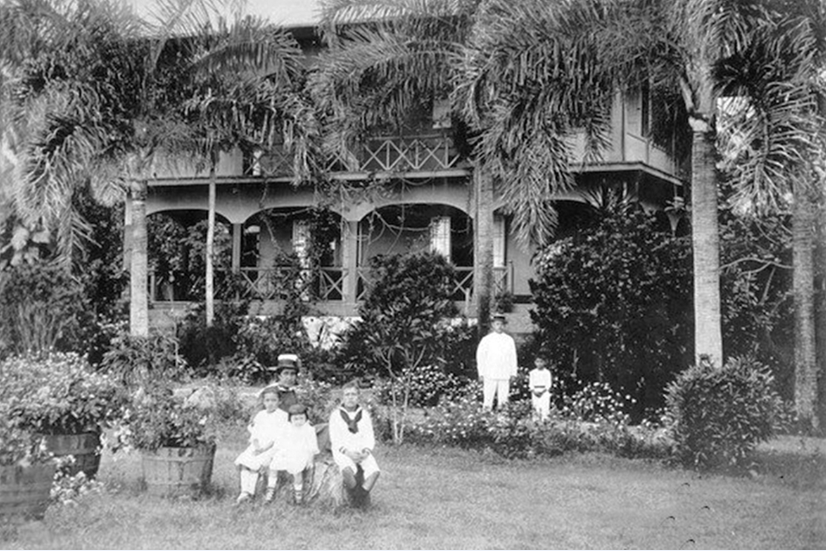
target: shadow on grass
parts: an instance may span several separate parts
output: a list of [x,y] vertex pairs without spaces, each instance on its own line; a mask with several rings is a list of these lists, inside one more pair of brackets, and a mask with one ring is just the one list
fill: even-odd
[[826,439],[796,436],[781,436],[759,446],[742,466],[719,467],[708,469],[708,473],[773,481],[793,489],[819,491],[826,490]]

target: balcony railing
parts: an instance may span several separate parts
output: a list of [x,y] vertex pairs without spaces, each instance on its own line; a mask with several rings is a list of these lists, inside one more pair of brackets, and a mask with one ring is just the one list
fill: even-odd
[[[241,268],[237,275],[225,270],[215,270],[215,297],[240,298],[259,301],[280,301],[295,297],[308,301],[327,301],[332,302],[344,300],[344,280],[346,269],[339,267],[325,267],[304,270],[291,267],[275,267],[271,268]],[[204,278],[183,272],[174,272],[162,278],[151,272],[149,280],[150,297],[153,302],[199,302],[204,300]]]
[[[386,136],[370,138],[354,152],[355,166],[350,166],[341,159],[333,159],[327,167],[330,172],[395,172],[440,171],[458,168],[462,159],[455,146],[451,136],[443,133],[434,133],[414,136]],[[292,175],[292,159],[281,146],[258,155],[249,162],[244,174],[254,176],[284,177]]]
[[[215,298],[242,298],[257,301],[282,301],[296,297],[308,301],[341,302],[346,300],[344,284],[347,270],[341,267],[325,267],[304,270],[290,267],[257,268],[244,267],[236,275],[227,270],[215,270]],[[161,277],[151,271],[149,279],[150,300],[156,303],[181,302],[202,302],[204,298],[204,276],[183,272],[173,272]],[[474,267],[456,267],[454,278],[451,284],[451,298],[458,302],[470,302],[473,296]],[[494,294],[513,292],[513,265],[510,263],[506,266],[493,268]],[[357,270],[357,301],[363,301],[375,280],[376,272],[363,266]]]
[[[454,278],[451,284],[451,298],[458,302],[470,302],[473,296],[474,278],[474,267],[456,267]],[[493,271],[494,285],[494,294],[499,294],[505,292],[513,293],[513,264],[509,263],[506,267],[494,267]],[[376,276],[373,270],[366,268],[358,268],[357,301],[364,300]]]

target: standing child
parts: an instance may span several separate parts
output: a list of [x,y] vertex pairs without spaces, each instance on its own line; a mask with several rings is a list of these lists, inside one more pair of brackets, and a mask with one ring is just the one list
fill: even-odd
[[[329,424],[331,448],[334,460],[339,467],[347,490],[351,492],[357,506],[366,506],[369,502],[369,494],[381,472],[373,455],[375,443],[374,430],[369,413],[358,404],[359,390],[357,383],[347,383],[342,390],[342,405],[332,411]],[[357,476],[359,468],[363,471],[363,481],[359,487]]]
[[279,408],[279,397],[278,390],[270,385],[261,391],[261,398],[264,408],[256,414],[248,427],[250,445],[238,457],[235,462],[239,472],[241,491],[237,499],[237,503],[243,503],[252,499],[257,485],[260,468],[270,465],[275,449],[274,445],[279,433],[287,423],[288,414]]
[[294,404],[289,409],[289,423],[281,428],[277,441],[276,450],[271,460],[267,492],[264,501],[268,503],[273,500],[276,492],[279,471],[285,471],[293,476],[295,504],[300,504],[303,500],[303,472],[313,465],[313,457],[319,453],[315,429],[308,421],[307,408],[302,404]]
[[551,373],[547,366],[545,358],[538,356],[534,360],[535,368],[529,372],[529,384],[531,391],[532,406],[537,416],[541,422],[548,418],[550,411],[550,393],[552,381]]

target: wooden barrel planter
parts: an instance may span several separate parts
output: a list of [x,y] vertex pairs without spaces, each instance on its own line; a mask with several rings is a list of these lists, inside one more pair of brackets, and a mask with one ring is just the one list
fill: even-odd
[[0,466],[0,524],[5,524],[14,519],[42,519],[49,504],[51,489],[55,471],[55,465],[51,462],[24,466]]
[[60,469],[64,473],[73,476],[82,471],[88,479],[97,475],[100,463],[100,433],[93,432],[62,435],[44,435],[45,448],[56,457],[74,456],[75,460],[74,464],[68,464]]
[[198,497],[209,489],[212,474],[215,451],[215,444],[196,447],[162,447],[155,451],[141,450],[142,477],[149,494],[165,497]]

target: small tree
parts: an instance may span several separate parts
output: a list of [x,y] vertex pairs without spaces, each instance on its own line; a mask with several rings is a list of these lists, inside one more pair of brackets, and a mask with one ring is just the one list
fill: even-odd
[[444,355],[442,335],[449,330],[449,319],[457,315],[455,304],[450,299],[453,279],[453,268],[442,256],[434,253],[416,253],[404,255],[378,256],[371,259],[370,265],[376,276],[366,299],[359,310],[362,318],[343,335],[344,345],[340,353],[346,368],[360,374],[379,374],[390,378],[390,403],[394,443],[403,442],[405,422],[411,395],[412,376],[418,368],[427,365],[442,365]]

